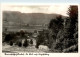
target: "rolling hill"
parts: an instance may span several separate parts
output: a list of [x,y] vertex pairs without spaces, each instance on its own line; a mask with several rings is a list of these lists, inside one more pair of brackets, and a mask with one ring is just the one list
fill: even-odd
[[[23,28],[21,29],[27,29],[28,27],[28,29],[32,28],[33,29],[38,28],[42,28],[47,26],[43,26],[49,23],[51,19],[55,19],[56,17],[60,15],[61,14],[53,14],[39,13],[23,13],[16,11],[3,11],[3,27],[8,26],[10,27],[8,28],[14,29],[12,28],[16,29],[17,27],[17,29],[21,27]],[[66,16],[61,17],[64,19],[65,17]]]

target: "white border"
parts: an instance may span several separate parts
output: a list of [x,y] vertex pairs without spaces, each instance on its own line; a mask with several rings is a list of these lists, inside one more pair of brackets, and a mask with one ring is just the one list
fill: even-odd
[[[79,46],[78,50],[79,48],[78,53],[49,53],[49,56],[52,57],[80,57],[80,48],[79,50],[80,46],[80,40],[79,42],[80,38],[79,34],[80,36],[79,32],[80,33],[79,29],[80,27],[79,28],[80,22],[79,24],[80,19],[79,21],[80,17],[78,17],[78,37],[79,35],[78,40],[78,48]],[[32,3],[1,3],[0,6],[1,8],[1,5],[5,4],[12,5],[65,5],[63,4],[68,5],[78,5],[78,10],[80,9],[80,4],[74,3],[76,4],[70,3],[34,3],[36,4]],[[4,55],[4,53],[2,53],[2,10],[0,8],[0,36],[1,34],[0,38],[0,42],[1,40],[0,44],[0,48],[1,52],[0,50],[0,56],[5,57],[11,57],[11,55]],[[31,55],[24,55],[24,57],[29,56],[32,57]],[[23,57],[21,54],[21,56],[19,55],[16,57]],[[80,15],[80,11],[78,11],[79,14],[78,16],[80,16]],[[12,57],[14,57],[13,54]],[[33,54],[33,56],[34,56],[34,55]],[[39,57],[40,57],[40,56],[39,55]]]

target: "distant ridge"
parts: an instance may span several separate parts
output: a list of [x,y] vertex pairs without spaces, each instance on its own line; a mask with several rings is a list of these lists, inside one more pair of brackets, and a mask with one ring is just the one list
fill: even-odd
[[[37,29],[46,28],[46,26],[44,28],[44,25],[46,25],[50,22],[51,19],[55,19],[56,17],[60,15],[61,14],[53,14],[39,13],[23,13],[16,11],[3,11],[3,27],[4,27],[8,26],[10,30],[11,29],[20,29],[20,25],[23,29],[31,29],[29,28],[33,29]],[[67,17],[66,16],[62,16],[63,19]],[[28,26],[25,26],[26,25]],[[29,27],[29,25],[30,25],[30,26]]]
[[[3,20],[7,19],[9,22],[15,22],[13,23],[22,22],[23,23],[36,25],[37,24],[45,24],[50,23],[48,22],[52,19],[55,19],[56,17],[60,15],[61,14],[53,14],[39,13],[21,13],[17,11],[4,11],[3,14]],[[65,16],[62,17],[65,18]],[[21,21],[20,22],[20,20],[21,20]]]

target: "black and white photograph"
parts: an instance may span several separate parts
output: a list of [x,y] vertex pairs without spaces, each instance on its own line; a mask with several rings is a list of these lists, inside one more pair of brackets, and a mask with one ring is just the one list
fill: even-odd
[[70,5],[64,4],[58,5],[60,4],[46,5],[25,5],[9,4],[3,4],[2,7],[2,53],[21,53],[19,52],[28,53],[78,53],[78,5]]

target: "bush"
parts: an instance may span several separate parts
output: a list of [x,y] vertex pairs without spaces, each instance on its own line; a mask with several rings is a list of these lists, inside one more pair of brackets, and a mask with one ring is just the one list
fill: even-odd
[[35,47],[38,48],[39,48],[40,43],[37,43]]
[[31,38],[30,43],[31,44],[33,44],[33,40]]
[[13,44],[12,40],[11,42],[10,40],[10,46],[14,45]]
[[26,47],[28,46],[28,43],[27,38],[24,42],[23,46]]
[[61,51],[63,50],[63,44],[61,43],[56,43],[56,46],[54,48]]
[[18,46],[21,47],[22,45],[21,41],[20,43],[19,41]]
[[70,46],[70,47],[63,50],[63,52],[77,52],[78,50],[78,45],[72,45],[74,46]]
[[8,33],[5,37],[4,41],[7,42],[9,42],[11,39],[11,35],[9,34]]

